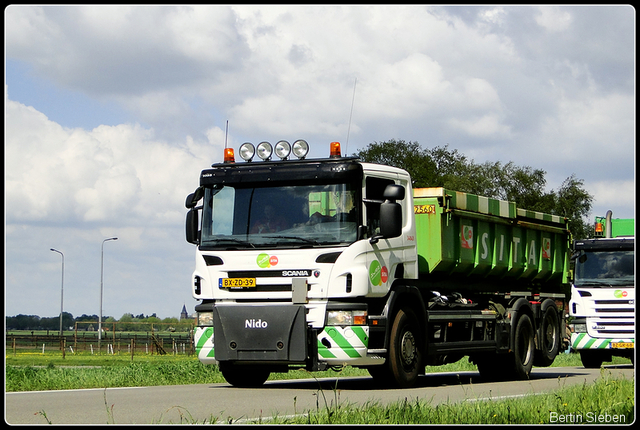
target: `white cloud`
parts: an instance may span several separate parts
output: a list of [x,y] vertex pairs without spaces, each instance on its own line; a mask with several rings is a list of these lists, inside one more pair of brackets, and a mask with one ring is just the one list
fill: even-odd
[[570,13],[557,7],[542,6],[538,8],[538,13],[535,18],[536,22],[541,26],[552,32],[558,32],[567,30],[572,25],[572,17]]
[[584,184],[594,197],[594,202],[592,212],[593,216],[604,216],[607,210],[612,210],[614,218],[635,218],[635,210],[636,206],[635,202],[636,192],[635,180],[604,180],[606,181],[589,182]]
[[[603,165],[605,160],[621,159],[629,162],[633,162],[635,119],[628,114],[635,111],[635,96],[626,94],[608,93],[610,94],[590,94],[577,99],[563,97],[558,100],[556,112],[550,112],[541,125],[541,133],[540,140],[542,147],[561,155],[576,160],[593,160],[589,164],[600,164],[603,171],[615,174],[616,166]],[[624,173],[629,174],[626,169]]]
[[[5,146],[7,217],[9,221],[35,222],[56,220],[61,221],[116,222],[121,225],[138,225],[150,223],[158,225],[179,223],[182,217],[181,206],[188,191],[196,186],[199,171],[216,160],[216,149],[222,147],[223,142],[196,142],[190,137],[183,146],[174,146],[155,140],[153,131],[136,125],[101,126],[91,131],[63,128],[32,108],[7,99],[6,103],[7,141]],[[208,133],[220,136],[221,131],[213,129]]]

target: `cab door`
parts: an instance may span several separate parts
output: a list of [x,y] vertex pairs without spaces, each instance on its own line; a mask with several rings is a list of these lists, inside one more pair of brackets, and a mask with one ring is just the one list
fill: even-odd
[[[368,274],[369,292],[373,295],[383,295],[387,293],[395,278],[406,277],[407,264],[412,272],[416,263],[415,250],[415,242],[410,244],[409,240],[412,236],[409,231],[413,225],[408,218],[409,211],[412,199],[405,193],[405,200],[396,202],[402,205],[403,213],[403,232],[399,237],[384,239],[380,239],[374,243],[368,241],[366,257]],[[383,196],[385,188],[389,185],[397,184],[407,188],[407,183],[401,180],[396,173],[382,173],[365,176],[364,200],[365,204],[365,220],[368,240],[380,233],[380,206],[384,200]],[[410,186],[406,193],[411,193]],[[413,246],[414,252],[410,251]]]

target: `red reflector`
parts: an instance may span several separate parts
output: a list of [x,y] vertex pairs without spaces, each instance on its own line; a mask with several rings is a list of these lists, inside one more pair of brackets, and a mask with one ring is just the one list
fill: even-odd
[[330,157],[333,158],[340,158],[341,156],[341,152],[340,143],[338,142],[331,142],[330,147]]
[[234,152],[233,148],[225,148],[224,153],[224,163],[235,163]]

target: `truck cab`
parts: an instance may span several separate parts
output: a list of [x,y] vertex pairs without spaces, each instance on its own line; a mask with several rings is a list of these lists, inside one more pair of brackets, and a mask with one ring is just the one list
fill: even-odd
[[611,361],[613,356],[621,356],[633,360],[635,341],[635,267],[633,225],[624,220],[626,224],[631,226],[630,235],[626,235],[622,231],[618,237],[610,237],[617,220],[611,220],[605,228],[600,221],[596,223],[596,232],[609,231],[609,237],[575,240],[573,258],[575,262],[574,277],[569,305],[569,314],[574,318],[572,322],[571,348],[580,354],[583,365],[587,368],[599,368],[604,361]]
[[[201,172],[199,188],[187,198],[186,240],[197,245],[196,262],[193,274],[193,297],[202,302],[196,306],[198,321],[195,339],[199,358],[203,363],[218,363],[226,379],[239,384],[258,381],[270,371],[285,371],[291,365],[315,370],[341,364],[366,365],[385,360],[368,350],[369,338],[368,307],[355,297],[383,297],[396,276],[418,277],[410,177],[403,170],[392,167],[362,163],[356,158],[340,156],[338,145],[329,159],[307,160],[304,155],[292,160],[287,156],[274,160],[262,153],[263,161],[239,163],[230,158]],[[255,151],[245,147],[239,151],[244,155]],[[298,140],[293,148],[307,144]]]

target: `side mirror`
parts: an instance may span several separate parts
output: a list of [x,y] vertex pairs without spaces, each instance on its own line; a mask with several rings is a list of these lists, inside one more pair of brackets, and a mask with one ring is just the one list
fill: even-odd
[[383,194],[383,198],[390,201],[394,202],[398,200],[403,200],[405,197],[405,188],[399,185],[395,185],[387,185]]
[[195,190],[195,192],[188,195],[185,202],[185,206],[187,209],[191,209],[195,207],[198,201],[203,197],[204,193],[204,187],[200,187]]
[[187,212],[186,219],[185,227],[186,237],[186,242],[198,245],[199,242],[198,219],[198,210],[192,208]]
[[402,208],[400,204],[395,202],[385,201],[380,208],[380,234],[385,238],[392,238],[401,236],[402,232]]
[[395,200],[403,200],[405,197],[405,188],[399,185],[388,185],[385,189],[383,196],[386,200],[380,205],[380,234],[375,236],[370,239],[370,243],[375,244],[381,239],[388,238],[393,238],[401,236],[402,232],[402,206]]

